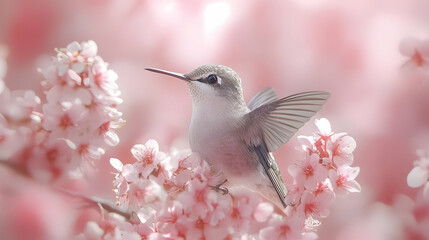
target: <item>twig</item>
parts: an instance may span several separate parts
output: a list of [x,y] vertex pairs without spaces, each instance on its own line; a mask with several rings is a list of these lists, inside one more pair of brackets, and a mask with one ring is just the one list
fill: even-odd
[[[89,207],[93,207],[97,208],[98,207],[108,212],[115,213],[124,217],[127,219],[131,219],[131,213],[128,212],[121,209],[114,204],[106,200],[94,197],[89,197],[81,195],[81,194],[64,189],[59,188],[55,188],[51,186],[47,186],[54,190],[75,198],[82,200],[89,203]],[[2,160],[0,160],[0,165],[2,165],[6,168],[11,170],[20,176],[31,180],[35,180],[31,176],[27,170],[21,167],[17,164]]]

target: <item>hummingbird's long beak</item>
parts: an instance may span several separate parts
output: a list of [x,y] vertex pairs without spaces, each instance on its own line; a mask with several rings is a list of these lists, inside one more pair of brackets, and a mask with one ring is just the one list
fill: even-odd
[[171,76],[188,82],[192,80],[188,78],[187,78],[182,74],[177,73],[164,70],[152,68],[145,68],[145,70],[151,71],[157,73],[159,73]]

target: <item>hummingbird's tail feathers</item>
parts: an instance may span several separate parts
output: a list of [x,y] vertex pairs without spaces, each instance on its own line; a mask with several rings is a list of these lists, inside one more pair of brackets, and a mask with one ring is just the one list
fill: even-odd
[[265,144],[261,144],[263,145],[257,146],[254,148],[258,157],[258,159],[262,165],[274,188],[284,208],[287,206],[286,201],[285,203],[285,198],[288,192],[282,179],[280,172],[276,163],[274,159],[268,151],[268,150]]
[[265,142],[269,151],[272,152],[276,150],[282,145],[289,141],[290,138],[312,117],[320,110],[331,94],[324,92],[316,91],[314,92],[306,92],[293,95],[275,101],[268,104],[263,105],[247,114],[244,119],[245,123],[242,139],[249,145],[256,146],[262,142]]
[[257,93],[250,101],[248,105],[248,108],[252,111],[257,108],[263,105],[273,102],[278,99],[277,95],[271,87],[267,87],[269,88],[265,88]]

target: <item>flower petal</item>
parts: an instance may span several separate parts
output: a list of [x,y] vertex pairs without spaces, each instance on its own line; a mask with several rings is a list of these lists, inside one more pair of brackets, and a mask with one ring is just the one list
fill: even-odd
[[158,152],[159,150],[159,146],[156,140],[152,139],[149,139],[146,143],[145,145],[148,151],[153,152]]
[[110,158],[110,162],[111,166],[115,168],[116,170],[121,171],[122,171],[123,165],[121,161],[119,159],[115,158]]
[[263,203],[258,204],[255,209],[253,213],[253,216],[257,222],[264,222],[268,220],[268,219],[272,214],[274,210],[273,206],[271,203],[265,202],[261,202]]
[[95,42],[91,40],[87,41],[89,42],[82,42],[81,47],[82,45],[81,55],[87,57],[92,57],[96,56],[98,48]]
[[127,164],[122,167],[122,174],[128,182],[132,182],[136,180],[138,178],[138,174],[139,174],[134,166],[130,164]]
[[79,43],[76,41],[74,41],[67,46],[67,50],[68,50],[73,53],[74,53],[78,52],[81,48]]
[[410,172],[407,177],[407,183],[410,187],[415,188],[422,186],[428,179],[428,172],[423,169],[419,167],[414,167]]
[[111,131],[107,131],[104,136],[105,136],[105,143],[109,145],[110,146],[116,146],[119,142],[120,141],[118,135],[115,133]]
[[339,142],[339,150],[340,150],[342,154],[350,154],[355,150],[356,146],[357,145],[355,139],[349,136],[344,136],[338,140]]
[[141,144],[137,144],[132,147],[131,152],[134,157],[135,158],[139,161],[142,161],[145,155],[146,147],[145,145]]
[[359,183],[357,181],[353,180],[352,181],[348,181],[346,184],[346,190],[349,192],[359,192],[361,191],[361,187]]
[[327,136],[331,134],[332,133],[331,128],[330,121],[325,118],[320,118],[322,119],[317,119],[316,118],[315,123],[319,130],[322,135]]

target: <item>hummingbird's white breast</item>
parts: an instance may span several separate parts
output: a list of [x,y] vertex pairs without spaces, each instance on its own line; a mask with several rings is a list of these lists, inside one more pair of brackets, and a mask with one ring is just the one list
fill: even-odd
[[[223,172],[227,177],[230,182],[234,182],[234,177],[244,177],[254,173],[263,173],[263,170],[259,171],[260,165],[252,154],[245,146],[238,131],[241,129],[242,119],[244,115],[250,111],[243,103],[232,102],[228,99],[217,96],[215,91],[210,91],[204,87],[210,88],[210,86],[195,86],[190,84],[190,90],[193,97],[193,110],[190,127],[190,143],[192,151],[196,152],[216,170]],[[200,94],[191,91],[204,91],[206,94]],[[202,84],[200,83],[191,83],[194,84]]]
[[220,144],[220,140],[228,140],[232,132],[237,128],[241,118],[246,112],[244,109],[234,109],[233,104],[227,99],[216,96],[217,93],[204,84],[197,82],[195,83],[190,83],[189,86],[192,98],[193,110],[190,127],[190,142],[192,150],[201,154],[204,155],[213,147]]

